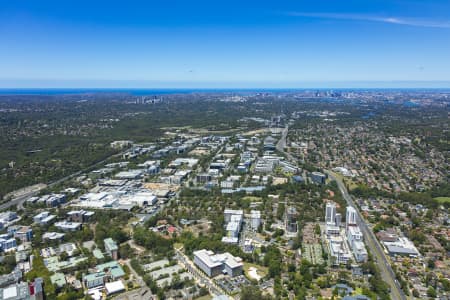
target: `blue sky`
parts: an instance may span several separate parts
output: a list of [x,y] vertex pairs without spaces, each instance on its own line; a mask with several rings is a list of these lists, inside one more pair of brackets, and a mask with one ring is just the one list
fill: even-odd
[[386,0],[236,1],[211,0],[207,1],[87,1],[83,0],[45,1],[18,1],[0,0],[0,87],[286,87],[381,86],[435,86],[450,87],[450,0],[426,1]]

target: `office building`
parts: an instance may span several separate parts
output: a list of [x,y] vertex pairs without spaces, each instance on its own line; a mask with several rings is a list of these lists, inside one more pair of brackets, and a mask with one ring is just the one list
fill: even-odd
[[231,239],[223,239],[224,242],[233,243],[235,243],[235,241],[238,237],[240,232],[243,220],[243,211],[241,210],[235,210],[225,209],[224,213],[225,227],[225,228],[227,232],[227,238],[233,238]]
[[363,235],[359,227],[357,226],[351,226],[347,228],[347,239],[350,245],[351,245],[353,241],[362,241],[363,239]]
[[333,237],[328,240],[329,251],[332,258],[333,258],[332,261],[334,265],[345,264],[350,260],[352,256],[350,250],[342,237],[338,236],[339,237]]
[[285,218],[285,222],[286,234],[291,236],[296,235],[298,229],[297,218],[297,211],[295,207],[290,206],[286,208]]
[[17,244],[16,239],[12,238],[6,239],[0,238],[0,251],[7,252],[15,250],[17,248]]
[[225,209],[224,212],[224,219],[225,223],[227,223],[231,221],[231,217],[234,215],[238,215],[242,217],[243,217],[243,210],[239,210]]
[[335,225],[338,227],[342,226],[341,225],[342,219],[342,215],[340,213],[336,213],[335,218]]
[[312,172],[310,176],[312,181],[317,184],[325,184],[326,180],[326,175],[322,173],[318,172]]
[[15,232],[14,235],[14,237],[18,239],[24,243],[25,242],[30,242],[32,239],[33,235],[33,231],[31,227],[29,226],[19,226]]
[[336,207],[335,203],[331,202],[329,202],[326,204],[326,208],[325,221],[327,225],[335,225],[336,213]]
[[196,182],[199,183],[206,183],[211,181],[212,179],[212,175],[208,173],[200,173],[196,175]]
[[7,211],[6,212],[0,213],[0,229],[7,226],[14,221],[18,219],[17,212]]
[[356,262],[361,263],[366,262],[368,259],[368,254],[364,244],[362,241],[354,240],[351,245],[351,248],[356,261]]
[[66,232],[72,231],[76,231],[81,229],[82,225],[81,223],[75,222],[71,222],[64,221],[60,222],[57,222],[53,225],[59,229]]
[[194,252],[194,262],[196,266],[197,266],[210,277],[214,277],[220,274],[227,274],[232,277],[238,276],[242,274],[243,267],[243,263],[241,258],[235,257],[229,253],[218,254],[214,254],[214,252],[203,249]]
[[119,259],[118,258],[118,247],[115,241],[111,238],[108,238],[104,240],[105,251],[115,260]]
[[350,226],[356,226],[357,224],[357,213],[355,208],[350,206],[348,206],[346,210],[346,223],[347,227]]
[[51,215],[49,212],[45,211],[42,212],[35,216],[33,218],[34,223],[41,225],[46,225],[50,224],[52,220],[56,218],[56,216],[55,215]]
[[250,218],[251,220],[251,227],[253,231],[254,229],[256,232],[261,224],[261,212],[259,211],[253,210],[252,209]]
[[96,213],[92,211],[78,210],[74,210],[69,212],[68,211],[67,216],[69,221],[74,222],[84,223],[90,221],[93,216]]

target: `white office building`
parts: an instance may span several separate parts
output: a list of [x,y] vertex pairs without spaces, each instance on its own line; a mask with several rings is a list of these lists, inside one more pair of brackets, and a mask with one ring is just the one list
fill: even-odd
[[352,225],[347,227],[346,236],[347,234],[347,241],[357,262],[363,262],[367,261],[368,255],[368,254],[363,241],[363,235],[359,227],[355,225]]
[[334,265],[342,264],[346,264],[351,258],[352,256],[350,250],[342,237],[338,236],[339,237],[333,237],[328,240],[328,244],[331,256],[332,256],[334,261]]
[[350,206],[348,206],[346,210],[346,221],[347,227],[351,225],[357,225],[357,213],[355,208]]
[[214,252],[205,249],[194,251],[194,262],[196,266],[197,266],[210,277],[214,277],[222,273],[225,274],[225,273],[232,277],[238,276],[242,274],[243,267],[243,263],[241,258],[235,257],[229,253],[218,254],[214,254]]
[[356,261],[359,263],[366,262],[368,258],[368,254],[364,244],[363,241],[354,240],[351,245],[351,248]]
[[37,224],[41,225],[45,225],[50,224],[51,221],[57,217],[55,215],[51,215],[49,212],[45,211],[44,211],[33,217],[33,221]]
[[347,239],[350,245],[353,241],[362,241],[363,239],[363,235],[359,227],[357,226],[349,226],[347,229]]
[[335,225],[336,213],[336,204],[332,202],[328,202],[326,205],[326,208],[325,221],[327,225]]
[[55,227],[61,230],[66,232],[71,231],[76,231],[81,229],[82,225],[81,223],[75,222],[71,222],[63,221],[61,222],[57,222],[55,223]]
[[239,210],[225,209],[224,211],[224,215],[225,223],[227,223],[231,221],[231,217],[234,215],[239,215],[243,216],[243,210]]
[[251,217],[250,215],[251,221],[251,225],[252,229],[256,231],[259,227],[261,224],[261,213],[260,211],[252,210],[251,213]]

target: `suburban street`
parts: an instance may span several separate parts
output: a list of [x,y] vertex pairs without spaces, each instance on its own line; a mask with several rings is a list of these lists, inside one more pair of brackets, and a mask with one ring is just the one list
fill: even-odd
[[[343,182],[339,179],[333,176],[333,174],[327,170],[325,171],[330,178],[336,181],[341,192],[348,205],[353,207],[357,210],[361,230],[364,235],[366,244],[375,259],[375,261],[380,270],[383,279],[390,287],[390,294],[392,299],[399,300],[406,300],[407,298],[396,281],[396,277],[387,259],[381,246],[372,231],[365,222],[358,208],[349,194]],[[291,162],[295,162],[295,158],[283,149],[286,147],[286,139],[288,132],[288,126],[286,126],[283,131],[281,137],[276,146],[277,150],[285,154],[286,156]]]
[[326,171],[329,177],[336,181],[341,192],[348,205],[354,207],[358,213],[359,223],[362,232],[365,238],[365,242],[371,253],[375,259],[375,261],[380,270],[383,280],[390,286],[391,298],[394,299],[405,300],[407,299],[405,295],[396,281],[396,277],[389,263],[381,246],[372,231],[367,225],[362,216],[358,208],[354,203],[353,199],[349,194],[343,182],[339,179],[333,176],[331,172]]

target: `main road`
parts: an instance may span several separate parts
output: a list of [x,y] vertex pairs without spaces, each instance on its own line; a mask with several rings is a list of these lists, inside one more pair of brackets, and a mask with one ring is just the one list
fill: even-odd
[[[129,150],[130,150],[128,147],[127,149],[118,153],[112,155],[87,167],[82,170],[76,172],[64,177],[51,182],[46,185],[46,187],[53,187],[61,183],[76,177],[93,168],[97,166],[102,165],[110,159],[114,157],[121,156]],[[41,191],[41,189],[33,190],[23,194],[0,205],[0,211],[5,210],[13,206],[17,206],[21,207],[25,201],[31,197],[38,195]]]
[[279,140],[276,145],[276,149],[280,152],[284,153],[288,160],[292,163],[296,164],[296,159],[289,153],[285,151],[286,144],[287,140],[288,129],[289,129],[287,125],[286,125],[282,132],[281,138]]
[[[390,295],[393,300],[408,300],[399,285],[395,275],[385,254],[380,244],[371,229],[367,225],[358,208],[355,204],[347,189],[342,181],[334,176],[330,171],[326,170],[325,171],[330,178],[336,181],[341,192],[348,205],[354,207],[357,212],[360,222],[360,227],[365,239],[367,245],[376,261],[376,263],[380,270],[382,278],[390,287]],[[295,163],[295,158],[289,153],[285,151],[286,143],[286,139],[288,132],[288,125],[282,130],[282,135],[276,146],[277,150],[285,154],[288,160]]]
[[342,180],[336,177],[329,171],[325,170],[329,177],[337,182],[339,188],[342,194],[348,205],[354,207],[357,212],[359,219],[359,224],[362,232],[365,238],[366,244],[370,250],[371,253],[376,260],[376,264],[379,268],[381,273],[382,279],[389,285],[391,298],[395,300],[408,300],[399,285],[395,275],[385,254],[380,244],[375,236],[373,232],[368,226],[360,212],[358,208],[355,204],[353,200]]

